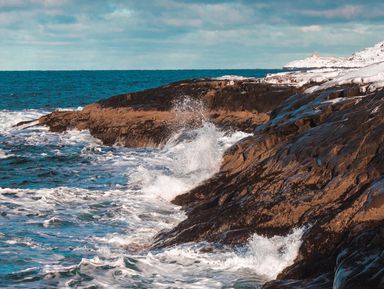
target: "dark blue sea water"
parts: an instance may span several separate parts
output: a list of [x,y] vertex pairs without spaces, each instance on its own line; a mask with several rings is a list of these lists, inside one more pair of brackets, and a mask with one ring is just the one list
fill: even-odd
[[257,69],[253,70],[162,70],[148,71],[144,70],[118,71],[16,71],[12,72],[4,71],[0,71],[0,109],[14,110],[29,109],[50,109],[82,106],[113,95],[123,93],[143,90],[149,88],[157,87],[168,83],[189,78],[218,77],[225,75],[239,75],[249,77],[262,77],[269,73],[274,73],[282,70],[272,70]]
[[[210,253],[200,251],[204,244],[188,244],[160,250],[149,250],[153,236],[161,230],[171,228],[185,218],[183,211],[169,202],[177,195],[187,191],[219,170],[222,152],[247,134],[241,132],[227,134],[208,122],[192,132],[193,139],[182,139],[183,131],[175,131],[174,137],[161,149],[133,149],[118,147],[105,147],[85,131],[70,131],[62,134],[52,133],[43,127],[15,128],[11,126],[21,121],[35,119],[48,112],[57,109],[77,108],[112,95],[149,88],[188,78],[234,75],[261,77],[273,70],[191,70],[187,71],[58,71],[0,72],[0,287],[15,288],[256,288],[266,280],[271,279],[295,257],[300,239],[300,230],[285,238],[269,239],[255,235],[247,245],[237,249],[225,248]],[[289,249],[281,250],[289,242]]]

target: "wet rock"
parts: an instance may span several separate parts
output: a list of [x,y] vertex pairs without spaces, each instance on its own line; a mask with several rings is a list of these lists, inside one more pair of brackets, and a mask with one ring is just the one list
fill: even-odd
[[293,289],[297,288],[324,289],[332,288],[341,289],[363,289],[384,288],[384,234],[382,223],[377,224],[367,224],[353,228],[335,250],[326,258],[321,258],[314,260],[297,263],[280,274],[279,279],[269,282],[264,285],[263,289]]
[[[190,80],[140,92],[116,96],[85,107],[82,111],[67,112],[55,112],[40,119],[40,124],[48,125],[52,131],[62,132],[68,129],[89,129],[92,135],[100,139],[107,145],[118,144],[126,146],[157,146],[167,141],[173,131],[182,127],[199,125],[205,118],[222,127],[255,132],[252,136],[240,141],[226,152],[220,171],[210,179],[189,192],[175,198],[174,203],[184,207],[188,217],[172,230],[162,232],[156,237],[153,247],[163,247],[182,243],[204,241],[230,245],[243,244],[255,233],[267,236],[285,235],[297,227],[307,226],[299,253],[293,265],[281,272],[277,279],[266,284],[263,288],[324,288],[351,289],[383,288],[383,249],[384,239],[382,230],[384,223],[384,91],[362,93],[360,87],[351,85],[305,94],[291,87],[266,84],[256,81]],[[190,108],[177,109],[179,101],[187,97],[205,106],[204,117],[198,109]]]
[[40,124],[49,126],[50,130],[54,132],[63,132],[69,129],[88,129],[93,136],[102,140],[105,145],[111,145],[116,144],[131,147],[151,147],[160,145],[167,141],[174,132],[182,127],[199,125],[205,118],[222,128],[239,130],[251,132],[258,125],[268,121],[270,112],[280,104],[284,99],[296,90],[290,86],[277,86],[261,83],[256,80],[241,80],[235,81],[203,79],[196,79],[173,83],[169,85],[134,93],[118,95],[87,106],[82,111],[60,111],[44,116],[39,120]]
[[[353,87],[339,87],[312,94],[297,94],[288,98],[272,112],[270,121],[257,127],[253,136],[239,142],[226,153],[220,172],[190,192],[175,198],[174,203],[183,206],[189,217],[172,230],[160,233],[155,242],[155,246],[169,246],[185,242],[208,241],[232,244],[245,243],[254,232],[268,236],[288,234],[295,227],[310,226],[303,238],[303,242],[294,265],[278,275],[280,280],[267,285],[266,288],[333,288],[357,288],[382,288],[382,250],[380,242],[370,240],[382,240],[379,229],[384,219],[383,177],[384,169],[384,91],[362,95]],[[370,245],[369,249],[359,249],[359,239]]]

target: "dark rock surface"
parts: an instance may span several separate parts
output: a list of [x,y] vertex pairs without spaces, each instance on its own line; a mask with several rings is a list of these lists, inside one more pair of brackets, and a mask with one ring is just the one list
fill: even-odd
[[[383,224],[384,212],[384,91],[361,95],[358,87],[340,87],[308,95],[298,94],[289,97],[272,113],[271,118],[266,124],[258,126],[253,136],[239,142],[226,153],[222,167],[219,173],[188,193],[177,197],[173,203],[183,206],[189,217],[171,231],[159,233],[156,246],[164,246],[193,241],[218,241],[229,244],[245,243],[253,232],[269,236],[289,233],[293,228],[308,225],[299,254],[294,264],[279,275],[280,281],[269,283],[265,288],[315,288],[335,288],[382,288],[384,271],[383,238],[380,228]],[[366,248],[356,251],[360,244],[367,244]]]
[[68,129],[88,129],[92,135],[102,140],[104,144],[109,145],[117,144],[134,147],[157,146],[166,142],[173,132],[182,126],[199,124],[202,120],[202,115],[220,127],[227,129],[234,129],[252,132],[257,125],[266,122],[269,118],[269,113],[281,103],[284,99],[295,91],[293,87],[268,85],[252,80],[231,81],[227,80],[197,79],[173,83],[169,85],[134,93],[118,95],[88,106],[80,111],[61,111],[50,114],[41,118],[39,123],[49,126],[51,131],[62,132]]

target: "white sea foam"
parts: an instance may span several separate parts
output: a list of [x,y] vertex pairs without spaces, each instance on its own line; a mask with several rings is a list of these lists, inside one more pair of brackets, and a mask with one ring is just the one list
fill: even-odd
[[73,110],[77,111],[80,111],[84,108],[81,106],[77,106],[79,107],[67,108],[57,108],[56,111],[75,111]]
[[[152,251],[145,254],[133,254],[129,257],[134,260],[134,267],[127,267],[127,262],[124,258],[124,252],[113,248],[120,248],[126,249],[127,245],[123,238],[112,237],[103,239],[106,245],[99,247],[97,256],[91,259],[84,259],[77,265],[78,269],[86,267],[90,275],[95,279],[91,284],[103,284],[120,288],[133,283],[123,283],[123,280],[132,280],[137,279],[150,280],[155,288],[167,288],[171,286],[175,288],[221,288],[226,286],[233,285],[233,280],[248,280],[252,286],[259,285],[269,280],[274,279],[281,270],[292,264],[297,255],[304,229],[295,229],[292,233],[286,236],[277,236],[268,238],[255,234],[245,246],[236,250],[229,248],[216,249],[208,253],[203,250],[208,244],[186,244],[164,249],[160,251]],[[114,271],[118,269],[122,277],[120,282],[110,278],[110,273],[105,272],[102,276],[97,268],[108,266]],[[74,269],[58,266],[46,266],[45,271],[51,273]]]
[[228,248],[223,250],[210,253],[206,253],[199,251],[203,247],[199,244],[195,245],[188,244],[167,249],[159,253],[149,253],[142,262],[144,267],[147,267],[148,263],[155,262],[159,263],[157,267],[162,267],[163,270],[170,272],[177,269],[174,264],[180,265],[181,264],[185,267],[195,267],[194,270],[204,270],[227,271],[235,272],[243,269],[247,269],[261,276],[266,280],[274,279],[281,270],[292,264],[297,255],[301,243],[301,239],[304,229],[295,229],[292,233],[286,236],[276,236],[269,238],[255,234],[245,246],[236,252]]
[[251,239],[249,243],[249,255],[245,258],[250,258],[252,263],[254,263],[258,274],[264,275],[269,279],[274,279],[283,269],[292,264],[298,253],[301,243],[301,238],[304,232],[304,228],[294,229],[292,233],[286,236],[276,236],[269,238],[255,234]]
[[178,134],[168,142],[164,149],[169,160],[168,167],[172,174],[167,175],[162,173],[155,175],[151,174],[152,180],[147,180],[147,184],[144,188],[144,191],[149,194],[155,194],[160,196],[167,200],[172,200],[176,195],[186,191],[203,179],[209,176],[209,174],[217,170],[220,162],[220,151],[218,145],[218,135],[219,133],[215,127],[209,123],[205,123],[203,127],[190,132],[195,135],[193,139],[181,141],[178,140],[182,133]]
[[11,131],[14,136],[19,138],[24,140],[22,141],[30,145],[42,145],[57,144],[70,146],[71,145],[82,144],[87,147],[93,147],[98,146],[102,144],[102,142],[91,135],[88,130],[84,130],[80,131],[75,129],[73,130],[69,130],[61,134],[50,132],[48,128],[43,126],[39,126],[26,130],[16,128]]
[[0,110],[0,132],[5,131],[3,130],[8,130],[18,123],[23,121],[27,121],[34,120],[45,114],[46,112],[41,110],[29,109],[25,109],[27,110],[18,111]]
[[0,149],[0,159],[4,159],[9,157],[10,156],[5,153],[7,152],[4,152],[4,151]]
[[[128,173],[132,190],[113,190],[103,191],[64,187],[41,189],[0,189],[0,202],[5,204],[11,200],[13,205],[2,210],[9,215],[29,217],[27,223],[33,225],[38,224],[47,229],[52,229],[67,222],[82,223],[82,216],[92,216],[92,220],[102,224],[124,222],[126,228],[124,232],[108,234],[103,237],[90,236],[83,241],[95,246],[94,258],[84,258],[79,264],[71,266],[61,266],[60,262],[44,265],[45,280],[56,279],[63,288],[77,282],[76,272],[84,272],[91,277],[90,281],[82,281],[82,285],[119,288],[146,284],[146,280],[150,280],[150,287],[165,288],[172,286],[179,288],[220,288],[233,285],[234,280],[241,282],[251,282],[252,286],[262,283],[273,278],[285,267],[291,264],[297,253],[302,231],[296,230],[289,236],[268,238],[254,235],[247,245],[236,251],[230,248],[214,249],[210,254],[202,250],[207,244],[186,244],[158,251],[145,252],[154,236],[161,230],[172,228],[185,218],[184,212],[167,201],[211,176],[219,168],[222,154],[230,145],[249,134],[241,133],[226,134],[209,123],[204,123],[202,127],[187,131],[179,131],[166,145],[163,149],[142,151],[128,150],[104,153],[98,146],[85,148],[81,153],[94,157],[101,170],[106,170],[110,167],[124,167],[127,163],[132,167]],[[51,143],[56,141],[66,146],[81,142],[92,143],[93,139],[84,134],[83,140],[76,131],[56,137],[46,132]],[[132,266],[127,266],[127,254],[133,261]],[[41,136],[41,131],[29,131],[33,134]],[[119,278],[112,277],[115,271],[120,273]],[[105,202],[112,205],[101,205]]]
[[[121,189],[116,187],[105,190],[64,187],[32,189],[14,189],[0,188],[0,210],[11,220],[23,221],[26,226],[39,227],[38,231],[61,232],[61,226],[69,225],[86,229],[83,236],[74,230],[73,236],[63,236],[58,233],[61,242],[71,242],[74,237],[77,245],[72,249],[89,257],[76,264],[60,263],[65,257],[57,253],[42,261],[44,281],[54,280],[59,287],[88,286],[94,285],[103,288],[149,287],[154,288],[212,288],[235,287],[234,282],[255,286],[273,278],[284,268],[292,263],[298,252],[302,230],[296,230],[288,236],[268,238],[254,235],[245,246],[235,250],[231,248],[215,248],[209,253],[204,249],[208,244],[186,244],[160,250],[147,251],[153,238],[159,231],[171,229],[185,218],[185,213],[168,201],[194,187],[218,171],[224,151],[247,134],[239,132],[225,133],[206,121],[202,110],[203,124],[200,128],[179,130],[162,149],[136,149],[118,148],[106,149],[86,131],[71,131],[61,134],[50,133],[46,128],[10,129],[11,125],[21,121],[38,117],[38,113],[26,118],[24,114],[16,115],[19,119],[8,122],[5,130],[12,129],[12,141],[19,140],[30,145],[54,145],[58,155],[67,153],[68,148],[77,147],[79,156],[87,158],[87,169],[96,171],[94,175],[119,173],[128,178],[128,186]],[[7,240],[8,245],[22,245],[49,250],[46,243],[35,240],[14,238]],[[197,103],[187,101],[177,109],[183,111],[201,106]],[[104,235],[99,233],[105,226],[109,228]],[[94,227],[97,234],[92,234]],[[37,270],[31,269],[31,274]]]
[[241,139],[251,134],[241,132],[227,133],[220,130],[214,125],[205,119],[205,111],[204,106],[201,101],[186,97],[174,104],[174,108],[180,117],[180,122],[183,123],[184,112],[195,112],[199,113],[203,124],[199,127],[194,129],[185,128],[175,133],[158,154],[158,158],[154,160],[165,169],[156,171],[140,168],[137,174],[133,175],[134,181],[139,182],[143,184],[142,191],[148,195],[160,197],[168,201],[198,185],[199,183],[208,178],[218,171],[220,167],[222,155],[226,149]]
[[167,169],[163,170],[154,171],[141,168],[135,176],[135,181],[143,184],[143,190],[146,194],[160,197],[168,201],[172,200],[176,196],[189,190],[218,171],[221,161],[222,155],[226,149],[237,141],[249,135],[245,133],[240,133],[226,134],[218,129],[211,123],[204,122],[202,127],[185,132],[181,131],[171,138],[160,153],[161,157],[156,161]]

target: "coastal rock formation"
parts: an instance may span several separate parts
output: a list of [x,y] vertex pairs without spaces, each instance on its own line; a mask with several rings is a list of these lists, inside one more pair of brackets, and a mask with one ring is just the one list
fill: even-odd
[[[285,279],[315,279],[330,275],[337,269],[334,281],[349,285],[353,277],[362,282],[372,279],[376,287],[348,287],[341,285],[335,288],[379,288],[384,276],[379,265],[383,263],[382,244],[357,254],[352,248],[364,239],[368,239],[367,244],[383,239],[379,226],[383,224],[384,212],[382,178],[384,171],[384,92],[380,91],[362,95],[359,86],[347,86],[309,94],[296,94],[287,99],[273,112],[269,121],[256,129],[254,136],[244,139],[227,152],[220,172],[187,194],[176,197],[174,203],[183,206],[189,217],[171,231],[159,234],[156,246],[168,246],[184,242],[199,241],[218,241],[229,244],[244,243],[254,233],[267,235],[286,234],[295,227],[309,226],[304,236],[299,255],[294,266],[285,270],[278,278]],[[367,262],[370,266],[365,267],[365,274],[358,277],[356,263]],[[298,288],[294,287],[278,287],[272,283],[265,288]],[[365,233],[368,228],[379,233]],[[313,288],[331,288],[327,285]],[[354,272],[348,275],[343,271]]]
[[41,118],[38,123],[49,126],[52,132],[62,132],[68,129],[88,129],[92,135],[102,140],[105,145],[111,145],[116,144],[131,147],[151,147],[160,145],[167,141],[174,131],[181,127],[198,125],[201,121],[206,119],[223,128],[240,130],[248,132],[252,132],[256,126],[268,121],[270,112],[275,108],[288,96],[297,90],[291,86],[278,86],[260,82],[254,79],[242,79],[238,80],[226,79],[219,80],[205,79],[195,79],[197,80],[181,81],[168,85],[140,92],[118,95],[87,106],[81,111],[57,111]]
[[175,228],[157,235],[155,247],[169,246],[187,242],[210,241],[233,245],[245,243],[254,233],[270,236],[287,234],[297,227],[306,228],[298,255],[293,265],[281,272],[277,279],[266,284],[263,288],[350,288],[354,289],[384,288],[384,199],[383,195],[384,153],[384,66],[382,62],[369,65],[359,69],[344,68],[289,72],[267,76],[263,81],[277,85],[289,85],[306,88],[284,100],[271,114],[269,121],[257,127],[253,135],[239,142],[226,153],[220,172],[188,193],[175,198],[174,203],[183,207],[188,217]]
[[[240,129],[254,134],[237,143],[225,153],[220,171],[211,178],[185,194],[178,196],[172,201],[186,210],[187,218],[172,230],[159,232],[152,247],[157,248],[190,242],[208,241],[235,246],[246,242],[255,233],[267,236],[284,235],[299,227],[305,228],[299,253],[294,263],[279,274],[278,278],[265,284],[264,289],[301,288],[318,288],[357,289],[384,288],[384,65],[364,56],[371,54],[369,49],[354,55],[346,69],[340,67],[275,74],[262,79],[226,78],[183,81],[141,92],[119,95],[88,106],[80,111],[55,112],[40,119],[39,123],[49,126],[52,131],[62,132],[68,129],[89,129],[92,135],[100,139],[107,145],[118,144],[126,146],[157,146],[163,144],[174,131],[182,127],[199,125],[205,119],[227,129]],[[368,65],[360,69],[350,68],[357,58]],[[381,43],[375,49],[382,49]]]

